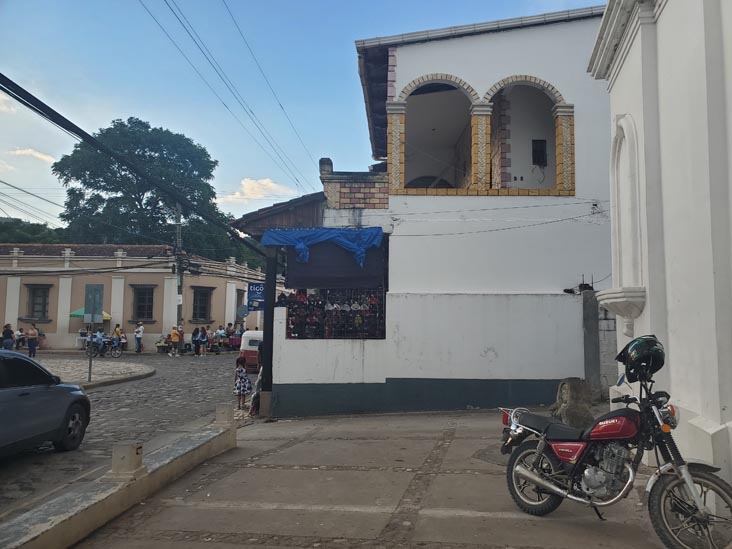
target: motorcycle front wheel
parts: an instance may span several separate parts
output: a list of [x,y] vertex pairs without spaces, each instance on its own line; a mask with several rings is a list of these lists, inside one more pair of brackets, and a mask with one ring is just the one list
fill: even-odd
[[732,487],[713,473],[696,469],[691,466],[690,473],[708,511],[706,519],[699,515],[693,499],[688,493],[685,482],[676,475],[662,475],[651,491],[648,504],[650,519],[655,531],[665,546],[671,549],[728,548],[732,542]]
[[[538,441],[534,439],[523,442],[511,454],[507,468],[507,478],[508,488],[512,498],[518,507],[527,514],[542,516],[550,513],[557,509],[564,499],[560,496],[546,492],[530,482],[519,477],[515,471],[515,467],[519,464],[528,469],[532,468],[535,457]],[[545,451],[540,458],[539,467],[544,477],[553,477],[561,470],[561,466],[557,458]]]
[[122,356],[122,352],[121,348],[117,347],[115,347],[111,349],[110,353],[113,358],[118,358]]

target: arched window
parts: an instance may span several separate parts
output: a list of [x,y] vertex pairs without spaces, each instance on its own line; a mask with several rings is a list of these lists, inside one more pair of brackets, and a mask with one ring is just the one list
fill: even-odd
[[570,193],[574,191],[574,147],[573,136],[574,130],[573,107],[567,104],[559,91],[546,81],[527,75],[518,75],[504,79],[492,86],[484,99],[492,105],[491,141],[491,176],[492,188],[510,189],[515,188],[554,193]]
[[443,79],[439,81],[429,81],[411,90],[406,98],[404,167],[405,188],[464,188],[469,184],[471,175],[471,138],[470,113],[471,101],[467,92],[453,81]]

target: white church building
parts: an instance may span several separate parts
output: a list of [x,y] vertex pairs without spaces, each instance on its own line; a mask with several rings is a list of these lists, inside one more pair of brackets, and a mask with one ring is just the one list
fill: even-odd
[[657,387],[668,391],[681,412],[678,443],[686,458],[702,459],[721,467],[728,479],[732,477],[732,258],[730,175],[732,156],[732,3],[726,0],[610,0],[592,55],[589,69],[595,78],[606,81],[609,90],[612,145],[611,171],[613,238],[613,287],[597,295],[601,303],[623,317],[624,334],[617,336],[620,348],[632,337],[654,332],[666,346],[667,366],[657,374]]
[[[295,327],[286,307],[275,309],[273,413],[283,415],[442,409],[553,402],[559,379],[585,376],[582,296],[564,291],[601,279],[608,288],[611,269],[609,207],[610,103],[604,84],[586,74],[588,56],[600,28],[603,7],[597,7],[357,41],[358,67],[362,83],[373,157],[376,162],[367,172],[336,172],[330,159],[320,160],[324,195],[274,207],[270,227],[285,227],[295,219],[308,219],[304,226],[332,228],[380,227],[384,234],[383,332],[363,337],[327,338],[334,331],[326,326],[322,337],[295,338],[318,323],[322,310]],[[264,211],[244,216],[236,225],[249,233],[270,214]],[[308,215],[298,215],[298,206],[307,202]]]

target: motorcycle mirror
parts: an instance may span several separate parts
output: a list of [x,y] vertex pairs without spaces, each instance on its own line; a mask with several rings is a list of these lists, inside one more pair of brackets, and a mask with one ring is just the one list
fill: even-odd
[[625,373],[621,374],[617,382],[617,385],[615,386],[622,386],[625,382]]

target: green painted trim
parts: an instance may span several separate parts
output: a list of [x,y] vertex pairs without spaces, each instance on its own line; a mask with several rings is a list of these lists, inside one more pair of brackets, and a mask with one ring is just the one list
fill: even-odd
[[484,409],[508,406],[550,404],[555,401],[559,380],[447,379],[426,379],[388,378],[385,383],[287,384],[274,384],[273,389],[273,415],[280,417],[389,412],[459,410],[471,407]]

